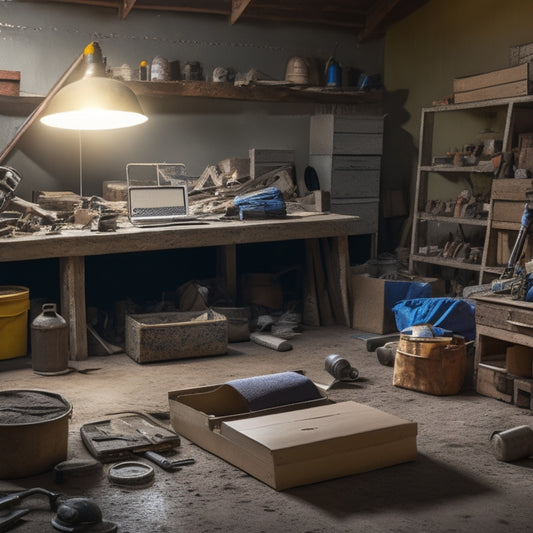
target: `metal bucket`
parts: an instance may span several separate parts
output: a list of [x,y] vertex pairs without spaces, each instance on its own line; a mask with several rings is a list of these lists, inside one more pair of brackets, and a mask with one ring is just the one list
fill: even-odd
[[72,410],[71,404],[59,394],[36,390],[8,390],[0,392],[0,479],[10,479],[26,477],[40,474],[49,470],[67,458],[68,440],[68,423]]

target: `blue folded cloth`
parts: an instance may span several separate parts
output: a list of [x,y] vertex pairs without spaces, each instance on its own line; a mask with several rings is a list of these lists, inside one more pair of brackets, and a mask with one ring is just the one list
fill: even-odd
[[265,375],[229,381],[226,384],[232,387],[240,393],[247,402],[252,411],[257,410],[271,408],[310,400],[319,399],[322,397],[319,391],[313,382],[303,375],[296,372],[283,372],[275,374]]
[[274,217],[279,217],[286,216],[286,204],[283,198],[282,192],[278,189],[274,187],[268,187],[255,192],[240,196],[234,197],[234,203],[239,209],[239,218],[242,220],[247,217],[263,218]]

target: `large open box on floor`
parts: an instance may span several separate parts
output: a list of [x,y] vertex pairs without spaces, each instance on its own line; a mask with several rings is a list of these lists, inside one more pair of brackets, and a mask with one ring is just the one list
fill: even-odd
[[417,455],[416,441],[417,424],[368,406],[351,401],[334,403],[321,391],[321,398],[268,409],[250,412],[228,385],[214,385],[168,392],[172,427],[180,435],[243,470],[272,487],[279,490],[372,470],[414,460]]

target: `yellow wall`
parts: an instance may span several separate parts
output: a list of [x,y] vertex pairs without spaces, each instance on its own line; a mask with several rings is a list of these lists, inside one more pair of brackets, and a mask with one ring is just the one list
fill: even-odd
[[420,111],[422,107],[432,105],[433,100],[453,94],[453,78],[509,67],[509,47],[533,42],[533,2],[529,0],[509,0],[505,2],[498,0],[430,0],[427,4],[405,19],[395,24],[388,30],[385,41],[384,81],[387,91],[409,89],[405,107],[411,118],[402,126],[414,136],[416,145],[419,133]]
[[384,154],[382,165],[382,205],[386,204],[387,196],[398,199],[398,194],[403,195],[405,206],[404,224],[399,223],[398,218],[383,219],[380,231],[380,249],[390,251],[401,244],[407,234],[405,224],[414,191],[421,109],[432,105],[433,101],[453,94],[453,79],[508,67],[510,47],[533,42],[533,0],[431,0],[406,18],[392,25],[387,31],[384,48],[384,82],[385,88],[384,109],[387,114],[385,119]]

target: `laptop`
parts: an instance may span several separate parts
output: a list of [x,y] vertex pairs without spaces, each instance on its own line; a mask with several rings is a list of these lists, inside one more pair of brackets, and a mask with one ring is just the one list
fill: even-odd
[[188,194],[188,188],[186,179],[183,173],[184,164],[149,163],[127,164],[128,192],[128,213],[131,223],[136,226],[141,227],[170,225],[197,221],[196,217],[189,215]]

